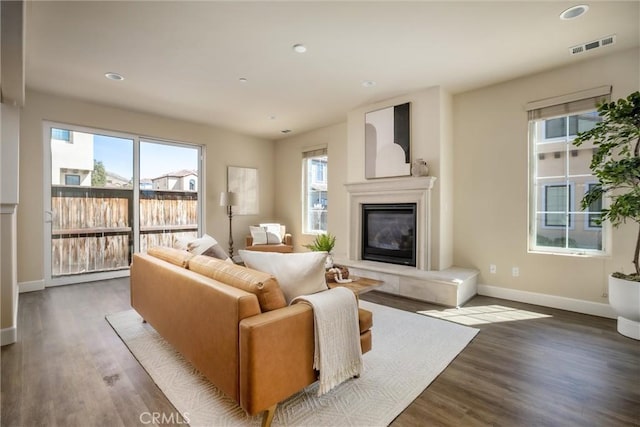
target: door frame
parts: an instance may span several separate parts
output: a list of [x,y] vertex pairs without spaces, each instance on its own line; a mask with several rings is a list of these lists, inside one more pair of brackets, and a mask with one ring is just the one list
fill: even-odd
[[198,235],[202,234],[205,224],[205,182],[205,158],[206,146],[138,135],[122,132],[88,127],[53,121],[44,120],[42,124],[43,134],[43,214],[44,286],[48,287],[126,277],[130,275],[129,269],[76,274],[67,276],[52,277],[52,212],[51,195],[52,177],[51,128],[56,128],[133,140],[133,216],[132,223],[133,253],[139,252],[140,238],[140,217],[139,213],[140,193],[140,141],[194,148],[198,150],[198,188],[197,192],[198,202]]

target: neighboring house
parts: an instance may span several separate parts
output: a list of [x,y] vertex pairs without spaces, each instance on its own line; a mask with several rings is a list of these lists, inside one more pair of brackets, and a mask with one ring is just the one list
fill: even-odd
[[106,171],[106,187],[132,188],[131,180],[121,176],[112,172]]
[[162,176],[151,179],[152,183],[152,189],[157,190],[191,191],[197,191],[198,185],[198,181],[197,171],[191,170],[181,170],[174,172],[170,172]]
[[[561,127],[563,118],[542,121],[537,124],[537,141],[535,150],[537,183],[539,187],[536,204],[539,208],[536,241],[541,246],[564,246],[566,239],[571,248],[602,250],[602,226],[597,223],[602,207],[602,202],[593,203],[587,210],[582,211],[580,205],[583,196],[596,182],[596,178],[592,176],[589,168],[594,147],[592,143],[586,143],[579,147],[566,146],[565,139],[566,128]],[[569,129],[569,140],[572,140],[576,133],[592,127],[597,121],[597,116],[580,115],[580,124],[585,129],[578,129],[576,124],[574,129]],[[579,116],[572,116],[576,122]]]
[[151,179],[147,178],[143,178],[141,179],[140,180],[140,189],[143,190],[152,190],[153,188],[153,183]]
[[316,209],[326,209],[327,205],[327,159],[325,156],[324,158],[312,159],[309,174],[309,179],[311,191],[310,192],[310,196],[312,203],[312,207]]
[[51,167],[52,175],[52,185],[66,185],[91,186],[91,177],[94,165],[93,135],[85,133],[71,131],[63,129],[53,129],[51,137],[51,155],[52,163]]

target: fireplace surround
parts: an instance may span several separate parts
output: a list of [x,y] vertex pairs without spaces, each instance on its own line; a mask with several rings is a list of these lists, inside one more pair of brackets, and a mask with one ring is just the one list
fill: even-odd
[[[338,259],[339,264],[347,266],[353,275],[379,280],[384,283],[377,290],[384,292],[453,307],[461,306],[477,293],[477,279],[479,272],[474,269],[452,267],[435,271],[431,269],[431,194],[436,177],[402,177],[404,178],[379,179],[345,185],[348,195],[348,239],[347,259]],[[415,266],[402,265],[362,259],[362,223],[363,219],[362,206],[367,204],[415,204],[416,217],[415,236]]]
[[415,215],[416,219],[415,232],[415,267],[405,267],[427,271],[431,269],[431,222],[430,207],[431,191],[436,180],[435,177],[429,176],[425,177],[409,177],[385,179],[345,184],[348,195],[348,233],[349,237],[347,253],[349,260],[356,261],[363,260],[362,251],[363,244],[362,227],[363,216],[362,211],[362,205],[371,204],[415,204]]

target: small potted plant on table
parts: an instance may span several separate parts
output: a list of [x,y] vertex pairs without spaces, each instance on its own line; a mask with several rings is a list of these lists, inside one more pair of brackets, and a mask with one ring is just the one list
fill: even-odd
[[303,246],[312,251],[320,251],[327,252],[327,257],[326,261],[325,266],[328,269],[333,267],[333,262],[332,251],[335,245],[336,237],[329,233],[317,234],[314,240],[311,244],[308,244]]

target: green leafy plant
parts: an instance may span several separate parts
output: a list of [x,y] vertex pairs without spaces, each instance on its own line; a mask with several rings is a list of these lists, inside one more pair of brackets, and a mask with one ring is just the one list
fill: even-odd
[[607,220],[615,227],[630,220],[639,225],[633,261],[636,274],[626,275],[620,272],[614,273],[614,277],[622,278],[627,280],[640,281],[640,267],[639,263],[640,245],[640,92],[636,91],[628,96],[617,101],[599,105],[598,113],[603,120],[589,130],[578,134],[573,143],[576,147],[587,141],[592,141],[596,148],[589,168],[599,181],[584,196],[581,203],[582,209],[586,209],[593,203],[605,196],[609,198],[610,204],[608,208],[603,208],[600,222]]
[[324,234],[318,234],[312,243],[304,246],[312,251],[325,251],[329,253],[332,251],[335,245],[336,237],[329,233]]

